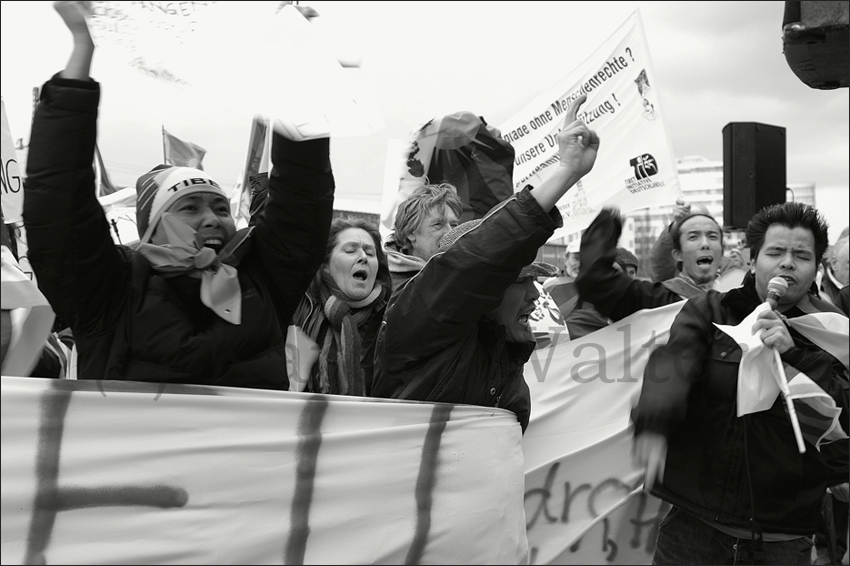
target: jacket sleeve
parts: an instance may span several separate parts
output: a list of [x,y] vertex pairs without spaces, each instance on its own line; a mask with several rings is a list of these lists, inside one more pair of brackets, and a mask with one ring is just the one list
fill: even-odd
[[275,133],[273,138],[272,155],[273,169],[270,176],[268,198],[253,235],[253,253],[264,266],[272,284],[277,308],[282,321],[289,321],[322,261],[327,243],[333,210],[334,182],[329,155],[330,140],[326,138],[296,142]]
[[651,249],[650,256],[650,268],[652,281],[662,282],[677,276],[678,272],[675,261],[672,255],[674,248],[674,244],[669,225],[661,233]]
[[96,198],[94,181],[93,162],[100,87],[96,81],[65,79],[55,76],[44,85],[34,118],[29,149],[23,213],[29,248],[29,255],[39,286],[58,316],[72,328],[76,337],[89,337],[110,332],[126,297],[129,270],[123,255],[114,245],[103,210]]
[[639,400],[631,415],[635,428],[635,436],[645,431],[658,433],[668,437],[672,428],[685,417],[689,393],[694,384],[702,378],[713,338],[713,326],[704,316],[713,312],[708,301],[709,294],[688,300],[674,320],[667,344],[652,351],[645,370]]
[[390,374],[399,373],[443,350],[466,340],[481,316],[498,307],[505,291],[515,281],[521,269],[534,261],[538,250],[563,222],[556,207],[547,215],[527,189],[504,201],[502,206],[483,219],[481,224],[461,237],[444,252],[438,252],[407,285],[387,313],[385,370]]
[[622,231],[621,221],[616,213],[604,208],[586,229],[581,238],[580,257],[581,267],[576,282],[579,295],[583,301],[591,302],[601,314],[613,320],[620,320],[642,309],[663,306],[680,299],[660,283],[633,279],[624,273],[613,268],[617,252],[616,246]]

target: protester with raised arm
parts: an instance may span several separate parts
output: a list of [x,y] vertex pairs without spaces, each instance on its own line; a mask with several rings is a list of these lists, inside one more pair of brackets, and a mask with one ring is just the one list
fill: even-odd
[[523,367],[534,348],[534,337],[527,322],[538,294],[533,280],[540,275],[554,275],[555,267],[534,262],[538,250],[563,222],[554,204],[593,167],[599,145],[599,137],[576,118],[577,109],[587,99],[583,95],[572,104],[563,128],[558,134],[559,162],[551,176],[535,189],[527,187],[496,206],[483,219],[466,222],[442,237],[439,250],[400,292],[386,316],[384,372],[376,381],[372,391],[374,396],[503,407],[515,413],[523,430],[527,427],[530,413],[530,395],[523,376]]
[[332,212],[334,183],[329,160],[329,138],[294,142],[275,128],[269,196],[261,218],[249,230],[236,232],[226,193],[202,170],[161,165],[141,177],[137,183],[138,250],[113,245],[104,213],[95,196],[93,167],[100,85],[88,76],[94,48],[86,23],[87,2],[55,2],[56,8],[74,37],[74,48],[67,66],[44,85],[34,119],[27,166],[24,215],[29,241],[29,256],[41,287],[59,316],[71,326],[79,353],[78,372],[79,379],[108,379],[286,389],[285,328],[323,258]]
[[[781,277],[788,290],[758,314],[751,329],[768,349],[777,351],[790,379],[794,368],[809,377],[840,409],[839,426],[847,433],[847,366],[829,353],[831,346],[813,335],[806,337],[794,327],[794,319],[805,314],[834,312],[833,306],[810,294],[819,262],[828,244],[826,223],[815,209],[801,203],[791,202],[764,208],[753,217],[746,230],[753,261],[741,287],[722,293],[711,290],[687,300],[671,327],[667,343],[653,351],[646,366],[640,397],[631,417],[635,425],[633,454],[636,464],[646,471],[645,488],[674,506],[661,523],[653,564],[811,564],[812,542],[827,486],[847,482],[847,439],[816,447],[818,435],[833,422],[813,409],[797,409],[806,436],[805,453],[801,454],[787,407],[781,395],[765,410],[739,413],[739,367],[744,353],[739,343],[716,325],[737,326],[767,300],[770,281]],[[751,378],[773,380],[769,374]]]
[[581,268],[576,284],[581,299],[592,303],[601,314],[613,320],[619,320],[645,308],[653,308],[669,304],[698,295],[712,288],[722,256],[722,230],[714,219],[702,212],[692,212],[680,218],[673,226],[671,232],[675,246],[672,255],[682,266],[678,277],[662,282],[652,282],[632,278],[614,267],[618,253],[617,243],[622,231],[622,218],[616,209],[603,209],[583,233],[581,241]]

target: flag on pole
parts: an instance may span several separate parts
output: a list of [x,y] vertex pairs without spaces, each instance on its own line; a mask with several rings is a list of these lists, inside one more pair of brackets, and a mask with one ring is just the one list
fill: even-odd
[[164,159],[166,164],[177,166],[190,167],[203,170],[202,161],[206,153],[205,149],[193,143],[184,141],[173,135],[168,132],[162,127],[164,150]]
[[251,203],[254,193],[260,189],[262,184],[260,174],[264,173],[267,177],[269,171],[271,132],[268,119],[258,115],[254,117],[249,138],[249,145],[244,168],[231,198],[231,209],[238,228],[243,228],[248,225],[252,211]]
[[[738,379],[737,416],[771,409],[780,392],[779,375],[780,368],[773,364],[774,355],[772,350],[764,346],[759,334],[753,335],[751,329],[759,313],[770,308],[769,303],[762,303],[737,326],[714,325],[734,339],[742,349],[743,353],[739,368]],[[793,402],[803,439],[819,450],[822,443],[847,438],[838,423],[840,411],[833,398],[810,378],[792,366],[783,363],[782,368],[787,376],[788,388],[786,395]],[[816,313],[788,319],[789,325],[801,332],[818,347],[831,354],[847,365],[846,347],[848,334],[848,320],[839,314],[833,317],[828,313]],[[843,335],[843,354],[841,343]]]
[[94,163],[96,184],[96,193],[97,197],[103,197],[115,193],[118,189],[111,182],[104,164],[102,156],[96,143],[95,148],[95,159]]

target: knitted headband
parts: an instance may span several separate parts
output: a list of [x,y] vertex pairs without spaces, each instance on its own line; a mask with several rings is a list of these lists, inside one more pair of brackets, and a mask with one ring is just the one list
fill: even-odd
[[136,213],[137,217],[137,226],[141,243],[149,242],[162,214],[178,199],[189,194],[204,192],[228,197],[218,184],[202,171],[194,168],[159,165],[139,178],[136,183],[137,197]]

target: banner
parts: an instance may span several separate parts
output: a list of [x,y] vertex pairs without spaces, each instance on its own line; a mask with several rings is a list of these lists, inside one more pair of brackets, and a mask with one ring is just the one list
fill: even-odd
[[98,49],[98,58],[118,65],[131,67],[144,75],[202,97],[250,118],[257,114],[277,118],[291,134],[306,139],[329,136],[366,135],[384,127],[382,117],[359,69],[344,67],[305,16],[289,2],[141,2],[93,1],[88,24]]
[[523,478],[521,430],[514,414],[502,409],[232,388],[2,377],[2,511],[0,555],[3,564],[235,564],[367,564],[471,563],[516,564],[527,560],[527,543],[522,502]]
[[23,197],[23,179],[19,168],[10,126],[5,109],[5,102],[0,99],[0,109],[2,113],[2,139],[0,139],[0,147],[2,151],[2,192],[2,206],[4,223],[9,224],[22,223]]
[[[632,431],[628,415],[639,394],[645,366],[653,349],[666,343],[673,320],[684,305],[684,301],[659,308],[641,311],[577,340],[570,341],[565,329],[555,332],[551,346],[535,350],[523,370],[531,393],[531,419],[523,439],[526,472],[525,507],[531,564],[650,564],[659,524],[670,505],[641,491],[629,497],[643,482],[642,471],[632,467],[630,459]],[[624,505],[612,513],[607,512],[625,499]],[[595,519],[599,524],[586,531]]]
[[599,134],[601,142],[594,169],[576,184],[557,204],[564,219],[564,227],[554,234],[555,239],[584,229],[604,205],[617,206],[625,213],[639,208],[672,204],[679,192],[678,174],[672,148],[664,126],[655,79],[640,15],[636,10],[618,30],[585,61],[562,80],[499,127],[502,137],[515,147],[513,186],[515,192],[529,184],[537,186],[550,175],[558,161],[557,133],[563,128],[566,114],[572,102],[583,94],[588,96],[577,117]]

